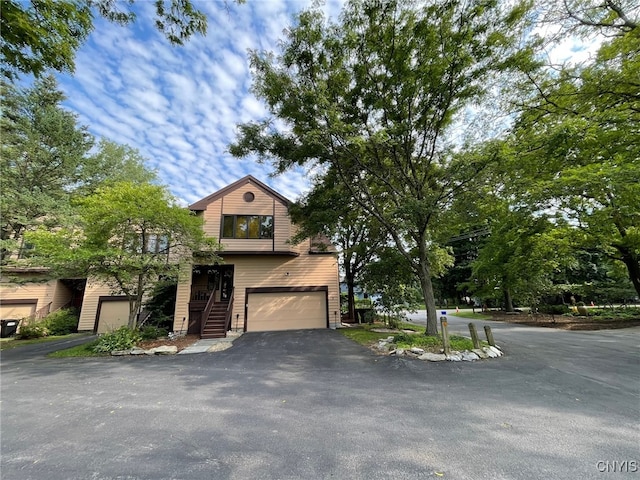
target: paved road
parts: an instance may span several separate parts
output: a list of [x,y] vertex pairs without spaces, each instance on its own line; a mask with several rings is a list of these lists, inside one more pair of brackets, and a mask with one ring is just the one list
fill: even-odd
[[[3,480],[46,479],[309,479],[324,478],[347,479],[441,478],[460,479],[564,479],[638,478],[638,425],[640,398],[637,350],[616,360],[626,380],[600,381],[601,370],[592,375],[578,374],[564,364],[590,363],[590,351],[600,355],[601,348],[587,345],[616,344],[623,337],[607,334],[584,336],[577,346],[540,352],[506,330],[495,333],[508,354],[504,359],[470,363],[432,363],[378,356],[331,330],[244,334],[231,349],[215,353],[172,357],[2,360],[1,465]],[[528,338],[531,345],[536,344],[537,331]]]
[[5,361],[28,360],[38,359],[56,351],[66,349],[92,341],[97,336],[88,334],[81,334],[70,338],[66,338],[27,345],[0,351],[0,362]]
[[[496,343],[506,348],[507,352],[521,358],[527,359],[531,364],[539,364],[578,377],[601,383],[610,388],[621,389],[632,395],[640,390],[640,327],[616,330],[584,331],[565,331],[547,328],[512,324],[501,322],[472,320],[447,314],[450,333],[459,333],[469,337],[468,323],[473,322],[476,326],[479,335],[484,339],[484,326],[489,325],[493,332]],[[426,326],[426,311],[406,314],[411,321]]]

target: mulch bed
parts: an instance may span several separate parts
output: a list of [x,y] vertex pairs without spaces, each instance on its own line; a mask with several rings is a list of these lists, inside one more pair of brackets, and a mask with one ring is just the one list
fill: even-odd
[[163,338],[155,340],[144,341],[139,343],[138,346],[146,350],[160,346],[176,346],[179,352],[183,350],[194,343],[199,340],[199,335],[185,335],[187,336],[178,337],[172,340],[168,338]]
[[493,320],[507,323],[520,324],[531,326],[554,328],[565,330],[593,330],[626,328],[640,326],[640,318],[624,319],[611,319],[596,317],[573,317],[558,315],[553,316],[544,314],[540,314],[533,316],[525,313],[513,315],[509,315],[503,312],[489,312]]

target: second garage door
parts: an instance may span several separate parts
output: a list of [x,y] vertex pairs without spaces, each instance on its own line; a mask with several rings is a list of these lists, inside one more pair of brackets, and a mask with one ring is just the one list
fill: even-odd
[[280,292],[258,293],[247,293],[247,307],[246,330],[250,332],[282,330],[327,328],[327,295],[325,291],[312,291],[310,292]]
[[129,302],[126,300],[117,300],[101,299],[100,302],[98,319],[97,320],[96,333],[104,333],[112,331],[120,327],[128,324],[129,310]]

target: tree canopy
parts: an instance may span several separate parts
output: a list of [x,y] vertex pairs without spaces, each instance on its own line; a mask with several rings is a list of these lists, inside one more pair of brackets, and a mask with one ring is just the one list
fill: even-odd
[[[94,28],[94,14],[96,13],[110,21],[125,25],[137,20],[132,7],[136,0],[121,2],[113,0],[31,0],[27,1],[3,0],[0,11],[1,59],[5,75],[14,75],[18,73],[28,73],[38,76],[48,69],[71,72],[75,69],[75,53]],[[207,19],[204,13],[195,7],[193,0],[155,0],[156,17],[155,25],[173,45],[181,45],[194,34],[205,34],[207,30]],[[245,0],[235,0],[240,4]]]
[[176,275],[182,259],[191,259],[194,254],[206,257],[210,263],[219,259],[215,253],[220,248],[214,239],[204,236],[201,219],[188,210],[178,205],[165,187],[144,183],[122,181],[98,188],[94,193],[78,198],[75,202],[77,216],[74,226],[52,230],[44,228],[27,234],[27,240],[34,245],[34,255],[30,260],[33,264],[50,268],[50,274],[57,278],[73,277],[78,275],[100,280],[109,285],[114,293],[126,295],[130,304],[129,326],[133,328],[144,297],[162,276]]
[[510,9],[495,0],[476,0],[469,2],[445,0],[420,4],[398,0],[387,2],[350,1],[346,4],[338,23],[328,23],[318,8],[302,12],[282,43],[280,54],[251,52],[255,93],[267,103],[272,116],[264,121],[240,125],[239,136],[230,151],[238,157],[252,153],[273,161],[277,171],[283,171],[293,165],[326,164],[333,168],[353,199],[386,230],[420,282],[427,307],[427,333],[434,334],[438,327],[432,280],[438,269],[437,261],[443,259],[442,237],[443,215],[455,194],[470,187],[492,157],[457,156],[455,141],[457,121],[465,109],[480,102],[489,87],[501,73],[529,63],[530,51],[521,45],[529,4],[516,2]]
[[570,18],[582,28],[614,34],[603,42],[593,60],[581,65],[565,65],[560,71],[547,69],[529,78],[534,94],[520,97],[526,101],[520,103],[521,114],[516,121],[511,140],[513,155],[505,170],[510,179],[506,185],[514,201],[528,206],[531,211],[557,211],[574,227],[571,233],[582,249],[604,251],[609,257],[623,263],[636,290],[640,296],[640,139],[640,32],[636,16],[640,9],[623,11],[623,2],[608,1],[598,7],[590,4],[582,10],[571,10]]
[[36,81],[32,87],[20,89],[6,82],[2,83],[3,106],[1,121],[1,136],[0,183],[2,198],[0,202],[2,258],[16,249],[25,231],[38,225],[56,226],[64,223],[64,217],[70,214],[70,201],[73,196],[88,194],[104,183],[125,179],[149,182],[156,175],[145,168],[143,159],[138,152],[128,147],[104,140],[95,145],[95,141],[84,126],[78,125],[76,116],[60,106],[65,97],[58,89],[55,79],[50,75]]

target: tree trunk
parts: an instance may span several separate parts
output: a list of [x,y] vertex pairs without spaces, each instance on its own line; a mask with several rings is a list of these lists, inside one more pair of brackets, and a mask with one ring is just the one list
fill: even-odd
[[511,294],[509,289],[503,287],[503,291],[505,307],[505,311],[508,312],[514,312],[513,301]]
[[129,314],[128,324],[129,328],[133,329],[137,328],[137,315],[140,309],[142,302],[144,282],[144,275],[138,275],[137,290],[135,296],[129,298],[130,309]]
[[349,314],[349,318],[352,320],[356,320],[356,312],[355,291],[355,287],[353,277],[346,273],[347,287],[347,302]]
[[623,247],[618,247],[618,252],[619,250],[622,256],[622,260],[626,267],[631,281],[639,297],[640,295],[640,259],[631,249]]
[[437,313],[434,293],[430,273],[430,267],[426,258],[420,260],[419,270],[419,277],[427,312],[427,324],[425,334],[431,336],[438,335],[438,330]]

